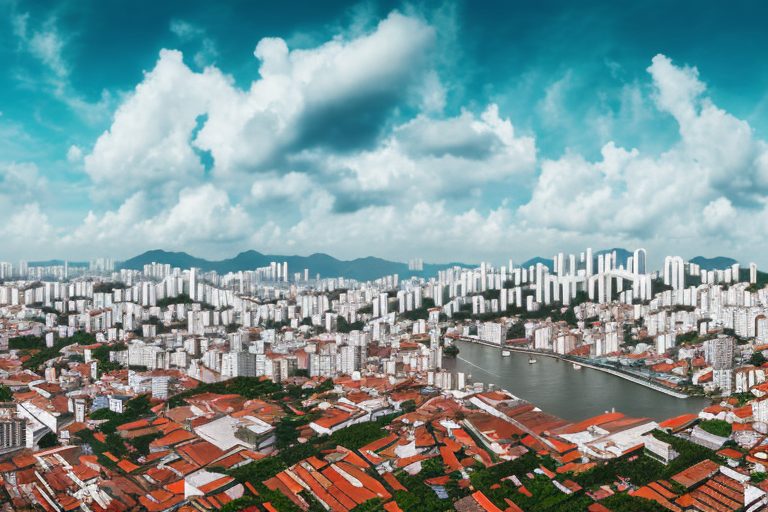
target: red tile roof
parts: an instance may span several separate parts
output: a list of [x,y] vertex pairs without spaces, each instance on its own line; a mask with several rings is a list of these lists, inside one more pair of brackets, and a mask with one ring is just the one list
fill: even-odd
[[225,452],[214,445],[206,441],[202,441],[194,443],[188,444],[176,448],[176,450],[179,455],[186,456],[196,464],[204,466],[223,456]]
[[473,499],[478,502],[478,503],[485,511],[490,512],[503,512],[499,508],[494,505],[481,491],[477,491],[472,494]]
[[683,427],[696,420],[699,417],[695,414],[684,414],[679,416],[673,417],[659,423],[659,428],[664,429],[672,429],[673,431]]
[[383,478],[385,482],[389,484],[392,489],[396,491],[408,491],[396,478],[393,473],[384,473]]
[[719,469],[719,465],[711,460],[705,460],[676,474],[671,479],[687,488],[689,488],[695,485],[717,473]]

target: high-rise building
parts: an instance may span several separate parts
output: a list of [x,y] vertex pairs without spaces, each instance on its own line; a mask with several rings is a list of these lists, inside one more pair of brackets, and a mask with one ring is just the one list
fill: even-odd
[[27,420],[17,415],[16,411],[16,407],[14,403],[2,403],[0,406],[0,454],[8,453],[26,447]]
[[715,369],[729,369],[733,367],[734,343],[734,338],[725,335],[721,335],[716,338],[704,341],[704,354],[706,362],[711,365]]
[[197,300],[197,269],[193,268],[189,272],[189,295],[192,300]]

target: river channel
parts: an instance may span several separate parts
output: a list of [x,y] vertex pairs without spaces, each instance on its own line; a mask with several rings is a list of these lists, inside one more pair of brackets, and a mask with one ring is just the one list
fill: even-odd
[[515,353],[507,357],[502,357],[499,349],[463,341],[458,341],[460,353],[456,358],[444,358],[443,365],[447,370],[471,374],[471,382],[492,383],[534,404],[543,410],[569,421],[578,421],[614,409],[629,416],[644,417],[661,420],[682,414],[698,412],[709,403],[706,399],[698,397],[681,399],[673,397],[600,371],[586,368],[576,370],[571,363],[548,357],[538,356],[536,364],[529,364],[527,354]]

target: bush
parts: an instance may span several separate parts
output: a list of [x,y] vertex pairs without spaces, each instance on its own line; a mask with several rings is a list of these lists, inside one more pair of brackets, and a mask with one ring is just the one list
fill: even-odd
[[716,435],[722,437],[730,437],[732,430],[732,426],[727,422],[723,420],[703,420],[699,425],[701,429],[711,434]]

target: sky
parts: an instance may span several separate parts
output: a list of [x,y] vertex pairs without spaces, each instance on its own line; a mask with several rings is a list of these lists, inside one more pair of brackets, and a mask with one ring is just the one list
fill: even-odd
[[768,44],[764,22],[768,5],[748,1],[608,2],[539,1],[427,2],[280,2],[136,1],[132,2],[0,0],[0,189],[0,260],[62,258],[129,257],[150,249],[182,250],[201,257],[224,258],[248,249],[277,254],[327,253],[342,258],[377,256],[399,260],[498,262],[593,248],[646,247],[651,263],[669,255],[726,255],[768,266],[768,241],[762,232],[768,221],[768,68],[762,63]]

